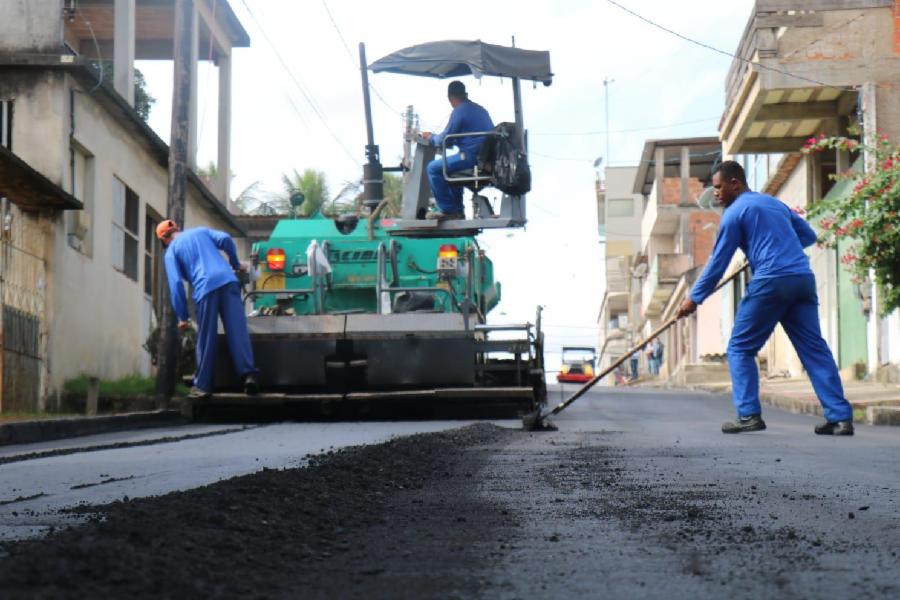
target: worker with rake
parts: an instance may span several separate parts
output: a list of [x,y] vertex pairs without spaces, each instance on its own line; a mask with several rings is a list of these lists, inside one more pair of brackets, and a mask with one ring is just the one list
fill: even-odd
[[749,189],[743,168],[735,161],[724,161],[714,169],[712,181],[716,196],[725,209],[712,256],[678,312],[679,317],[690,315],[710,295],[727,268],[736,249],[740,248],[748,259],[753,275],[736,314],[727,352],[737,419],[722,425],[722,433],[740,433],[767,429],[761,414],[756,356],[778,323],[782,325],[798,354],[822,406],[826,421],[816,426],[814,432],[823,435],[854,435],[852,408],[844,396],[841,379],[831,352],[820,331],[815,278],[803,249],[816,241],[817,235],[805,220],[776,198]]

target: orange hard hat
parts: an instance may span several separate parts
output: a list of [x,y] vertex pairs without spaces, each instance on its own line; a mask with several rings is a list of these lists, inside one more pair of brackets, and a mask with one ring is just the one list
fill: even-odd
[[174,232],[178,231],[179,229],[176,223],[172,220],[165,220],[157,225],[156,230],[156,234],[159,240],[164,241]]

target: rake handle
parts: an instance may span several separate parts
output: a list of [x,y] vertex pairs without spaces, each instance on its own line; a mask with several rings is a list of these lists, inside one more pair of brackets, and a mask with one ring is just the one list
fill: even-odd
[[[675,324],[679,319],[678,315],[676,314],[655,330],[650,335],[628,350],[617,360],[610,366],[595,376],[578,390],[570,397],[553,408],[545,417],[556,415],[574,402],[590,389],[603,378],[622,364],[633,354],[641,350],[649,343]],[[750,263],[746,263],[733,273],[719,282],[712,293],[714,293],[732,281],[747,269]]]

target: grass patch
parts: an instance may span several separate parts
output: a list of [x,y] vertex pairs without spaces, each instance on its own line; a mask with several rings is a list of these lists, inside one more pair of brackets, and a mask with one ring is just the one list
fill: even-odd
[[69,417],[84,416],[76,413],[56,413],[34,412],[5,412],[0,414],[0,423],[22,421],[45,420]]
[[[100,380],[99,394],[104,397],[151,396],[155,394],[156,384],[156,379],[152,377],[146,377],[136,374],[113,380]],[[83,375],[65,382],[64,389],[66,393],[81,395],[87,395],[89,376]],[[179,384],[176,388],[176,395],[185,395],[189,392],[186,386]]]

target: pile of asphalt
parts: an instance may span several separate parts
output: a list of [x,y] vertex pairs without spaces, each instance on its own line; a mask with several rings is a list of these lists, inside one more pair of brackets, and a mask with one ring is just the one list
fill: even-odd
[[93,515],[86,525],[54,532],[45,538],[11,543],[0,549],[0,586],[3,598],[90,598],[231,597],[254,598],[340,597],[392,598],[467,597],[478,594],[485,581],[478,574],[491,567],[491,556],[479,550],[480,540],[491,537],[491,531],[508,525],[511,518],[502,507],[477,498],[474,487],[488,447],[516,434],[490,425],[477,425],[450,432],[412,436],[377,445],[347,449],[309,458],[307,467],[264,471],[196,489],[153,498],[118,501],[108,505],[80,509]]

